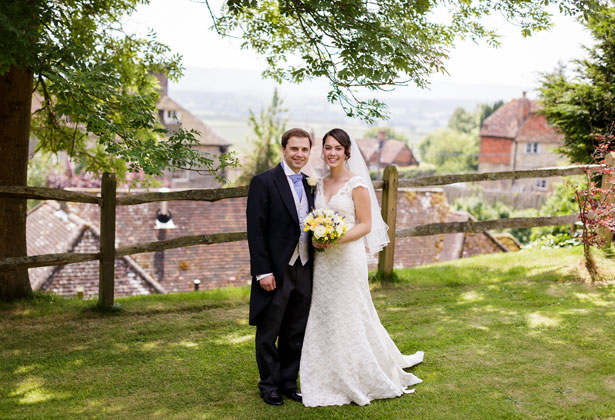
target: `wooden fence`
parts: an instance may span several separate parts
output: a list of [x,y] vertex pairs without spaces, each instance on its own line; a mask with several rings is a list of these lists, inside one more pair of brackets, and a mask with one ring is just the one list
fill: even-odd
[[[99,260],[99,306],[108,307],[114,305],[114,262],[117,257],[189,246],[247,240],[247,232],[236,232],[202,235],[184,236],[172,239],[115,247],[115,219],[117,206],[142,204],[153,202],[184,200],[207,201],[211,202],[229,198],[246,197],[248,192],[248,187],[144,193],[117,196],[115,174],[104,173],[100,197],[91,194],[37,187],[0,186],[0,198],[27,199],[46,199],[97,204],[101,207],[100,216],[100,247],[98,253],[60,253],[0,259],[0,272],[46,266],[53,266]],[[461,174],[431,176],[410,180],[399,180],[396,167],[390,166],[385,169],[382,181],[373,181],[374,189],[382,189],[382,214],[389,227],[390,244],[379,254],[378,272],[386,276],[392,273],[394,257],[395,238],[465,232],[483,232],[489,230],[516,227],[530,227],[572,224],[578,219],[576,214],[552,217],[514,218],[484,221],[453,222],[428,224],[396,230],[397,199],[398,189],[403,188],[443,185],[461,182],[472,182],[507,179],[540,178],[583,174],[588,169],[596,168],[600,165],[586,165],[516,171]],[[607,160],[608,166],[615,166],[615,152]]]

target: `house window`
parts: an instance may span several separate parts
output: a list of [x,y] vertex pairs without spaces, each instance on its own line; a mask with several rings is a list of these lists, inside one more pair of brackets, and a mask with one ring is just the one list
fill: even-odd
[[535,185],[535,189],[538,190],[543,191],[547,190],[547,180],[545,179],[536,179]]
[[167,124],[171,124],[176,123],[176,120],[181,122],[181,115],[178,111],[174,110],[166,110],[166,113],[164,110],[163,113],[164,118],[163,123]]
[[526,144],[526,148],[525,150],[526,154],[538,154],[539,152],[539,143],[537,142],[531,142],[533,143],[528,143]]

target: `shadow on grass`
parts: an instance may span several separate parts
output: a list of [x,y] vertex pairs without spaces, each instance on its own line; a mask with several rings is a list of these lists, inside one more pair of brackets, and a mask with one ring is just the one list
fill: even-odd
[[[196,312],[216,308],[224,308],[242,305],[249,296],[249,289],[245,287],[236,287],[234,288],[224,288],[194,292],[159,295],[147,295],[124,298],[117,298],[113,307],[107,310],[97,306],[97,299],[82,300],[54,295],[49,293],[35,292],[31,297],[7,302],[0,302],[0,317],[12,319],[19,318],[29,318],[33,319],[38,317],[55,316],[79,318],[103,318],[108,315],[112,316],[125,316],[172,313],[177,312]],[[128,305],[122,304],[129,301]]]
[[615,389],[615,365],[610,344],[615,340],[615,287],[608,285],[595,286],[570,282],[565,269],[578,257],[572,252],[556,254],[540,253],[532,260],[510,255],[487,257],[398,271],[399,282],[374,284],[372,294],[382,321],[403,353],[426,350],[426,361],[411,371],[425,381],[417,387],[416,395],[376,402],[366,407],[351,406],[310,409],[289,402],[279,409],[266,406],[259,398],[256,387],[258,377],[253,351],[254,328],[247,325],[247,289],[214,292],[119,299],[126,310],[110,318],[82,311],[83,302],[61,302],[65,309],[47,308],[57,302],[41,302],[26,315],[22,306],[0,308],[0,315],[12,314],[0,327],[1,355],[0,378],[5,386],[1,392],[0,411],[10,418],[149,418],[266,419],[277,418],[312,419],[549,418],[596,418],[615,412],[611,396]]
[[[98,410],[89,411],[86,406],[96,407],[110,415],[115,412],[110,407],[126,406],[133,413],[135,408],[151,414],[157,411],[156,405],[190,407],[196,410],[202,408],[204,399],[211,402],[225,397],[218,395],[219,386],[212,379],[224,360],[226,375],[241,374],[232,367],[237,363],[241,366],[252,366],[251,350],[253,341],[253,330],[241,321],[247,315],[246,311],[225,309],[223,314],[216,314],[214,309],[197,312],[179,312],[175,314],[119,315],[112,319],[85,317],[79,321],[71,320],[21,332],[23,324],[2,330],[2,335],[11,335],[2,350],[3,366],[0,370],[3,383],[1,413],[16,413],[25,409],[55,414],[64,413],[65,417],[93,416]],[[130,396],[148,396],[143,400],[139,397],[131,403]],[[165,395],[162,402],[156,402],[157,394]],[[155,418],[148,416],[138,418]]]

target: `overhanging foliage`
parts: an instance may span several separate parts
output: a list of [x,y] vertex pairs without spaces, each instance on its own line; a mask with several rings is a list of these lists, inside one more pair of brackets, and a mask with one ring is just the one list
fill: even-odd
[[331,87],[328,99],[341,105],[348,116],[361,118],[369,122],[389,115],[384,103],[376,99],[361,99],[359,91],[363,88],[369,91],[387,90],[400,85],[413,84],[426,88],[432,73],[445,73],[444,61],[457,39],[485,40],[488,45],[499,45],[497,31],[486,26],[484,18],[493,14],[500,14],[518,26],[524,36],[551,27],[549,6],[557,6],[560,12],[569,15],[589,15],[600,7],[600,1],[580,0],[545,0],[540,2],[523,0],[442,1],[434,0],[263,0],[227,0],[219,15],[212,13],[217,31],[222,35],[243,37],[243,47],[252,49],[267,59],[267,67],[263,74],[279,82],[285,80],[297,83],[316,77],[323,77],[329,80]]

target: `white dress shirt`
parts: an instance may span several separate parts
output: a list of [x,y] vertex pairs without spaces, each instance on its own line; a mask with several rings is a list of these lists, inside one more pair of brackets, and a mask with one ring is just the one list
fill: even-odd
[[[309,206],[306,192],[302,182],[300,187],[304,189],[301,200],[300,202],[293,182],[290,176],[295,174],[286,164],[282,159],[281,164],[287,179],[294,201],[300,223],[298,227],[301,233],[299,241],[288,264],[293,266],[299,257],[303,266],[309,261],[309,237],[307,232],[303,232],[303,221],[309,212]],[[268,273],[255,276],[257,281],[272,274],[273,273]]]

